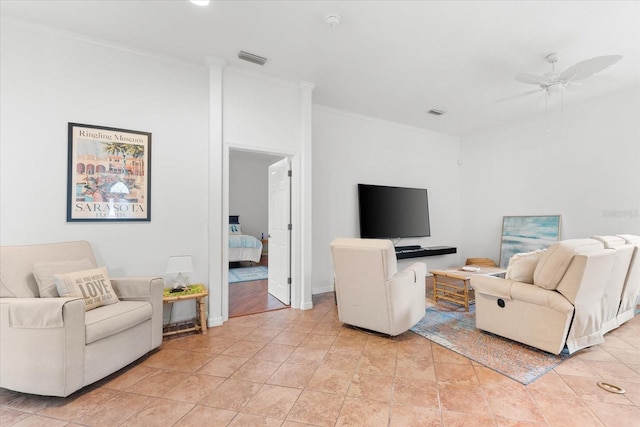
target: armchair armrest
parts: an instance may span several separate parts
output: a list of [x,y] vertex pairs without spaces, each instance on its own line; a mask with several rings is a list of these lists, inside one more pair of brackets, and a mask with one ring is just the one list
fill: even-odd
[[119,299],[124,300],[132,300],[145,301],[159,296],[161,301],[164,284],[163,279],[155,277],[128,277],[124,278],[111,278],[111,284]]
[[[84,300],[79,298],[0,298],[0,387],[35,394],[66,396],[84,385],[85,314]],[[25,313],[30,309],[42,316],[40,320],[29,320]]]
[[389,315],[391,320],[390,325],[391,330],[390,335],[394,336],[405,331],[425,316],[425,300],[426,288],[425,284],[426,268],[426,264],[417,261],[407,268],[399,272],[392,278],[386,282],[386,290],[388,297],[388,305]]
[[410,278],[413,283],[420,283],[423,285],[425,284],[426,270],[426,264],[419,262],[415,262],[408,267],[401,271],[396,274],[393,279],[399,279],[400,281],[404,281],[406,277]]
[[128,277],[126,278],[111,278],[111,284],[119,299],[123,300],[138,301],[150,301],[152,308],[152,348],[160,347],[162,340],[162,330],[163,300],[162,296],[164,285],[164,279],[156,277]]
[[471,277],[471,285],[476,293],[504,299],[512,299],[537,305],[549,307],[559,312],[566,313],[572,313],[574,309],[573,304],[558,292],[541,288],[535,285],[491,276],[476,275]]

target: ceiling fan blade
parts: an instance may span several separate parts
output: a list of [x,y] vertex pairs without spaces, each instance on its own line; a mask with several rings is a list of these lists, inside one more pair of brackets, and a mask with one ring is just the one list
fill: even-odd
[[622,59],[622,55],[608,55],[606,56],[601,56],[582,61],[567,69],[560,75],[560,79],[564,81],[575,81],[584,79],[593,75],[603,70]]
[[502,102],[515,99],[526,96],[532,94],[540,92],[546,90],[543,88],[539,88],[534,90],[523,93],[518,94],[504,98],[493,101],[492,103],[495,103]]
[[529,73],[519,73],[515,75],[515,79],[521,82],[529,84],[541,85],[545,85],[551,83],[551,79],[546,76]]

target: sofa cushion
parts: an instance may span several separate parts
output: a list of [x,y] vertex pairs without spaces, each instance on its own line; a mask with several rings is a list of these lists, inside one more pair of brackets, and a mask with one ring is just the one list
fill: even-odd
[[534,272],[540,258],[547,249],[541,249],[535,251],[524,253],[519,253],[514,255],[510,258],[505,277],[507,279],[532,284]]
[[61,297],[79,297],[84,298],[86,311],[100,306],[113,304],[119,301],[117,296],[111,285],[106,267],[102,267],[94,269],[79,271],[71,273],[54,275],[54,279],[58,292]]
[[152,315],[152,307],[150,303],[145,301],[120,301],[119,303],[100,307],[85,313],[85,342],[88,344],[113,335],[151,319]]
[[559,242],[552,245],[542,255],[534,271],[533,282],[536,285],[549,290],[555,290],[560,282],[573,258],[574,254],[583,254],[603,249],[604,247],[603,243],[593,239],[572,239]]
[[40,297],[59,297],[56,285],[54,279],[54,274],[62,274],[91,269],[94,267],[91,261],[87,258],[80,258],[82,259],[70,260],[48,261],[40,261],[34,262],[32,268],[34,277],[38,286]]

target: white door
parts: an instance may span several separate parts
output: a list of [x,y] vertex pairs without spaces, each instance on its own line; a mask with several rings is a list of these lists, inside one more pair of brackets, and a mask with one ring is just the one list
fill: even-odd
[[291,244],[290,237],[290,180],[288,159],[284,158],[269,167],[268,227],[269,241],[268,292],[286,305],[290,305],[290,248]]

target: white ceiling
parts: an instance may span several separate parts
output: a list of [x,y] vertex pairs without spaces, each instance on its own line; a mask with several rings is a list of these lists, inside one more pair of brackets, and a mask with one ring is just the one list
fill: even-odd
[[[514,73],[527,71],[541,74],[551,69],[544,59],[550,52],[561,52],[557,68],[559,72],[580,61],[600,55],[619,54],[625,58],[600,74],[610,77],[579,91],[566,93],[564,107],[613,91],[633,90],[640,94],[640,1],[268,1],[213,1],[208,7],[197,7],[186,0],[142,1],[15,1],[1,0],[0,15],[42,24],[105,41],[201,64],[207,56],[222,58],[232,65],[296,81],[307,81],[315,84],[314,103],[368,116],[456,135],[466,135],[545,112],[544,95],[540,93],[507,101],[495,102],[536,88],[513,80]],[[269,58],[263,67],[238,60],[236,54],[240,49]],[[343,22],[333,30],[325,23],[325,16],[337,13]],[[425,113],[433,107],[448,113],[437,118]],[[558,108],[557,99],[549,108]]]

